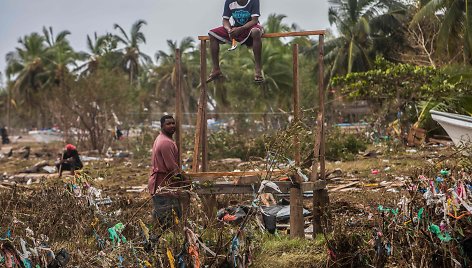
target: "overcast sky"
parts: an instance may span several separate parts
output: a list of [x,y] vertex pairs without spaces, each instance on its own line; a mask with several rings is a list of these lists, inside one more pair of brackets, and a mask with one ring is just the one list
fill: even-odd
[[[166,40],[170,39],[179,41],[183,38],[189,36],[195,37],[206,34],[209,29],[220,25],[224,0],[0,0],[0,72],[4,73],[5,65],[5,55],[16,47],[19,37],[35,32],[41,32],[43,26],[52,26],[55,33],[68,29],[72,34],[68,37],[76,51],[86,51],[86,35],[96,32],[100,35],[109,32],[116,33],[113,28],[113,23],[119,23],[128,33],[132,24],[139,19],[144,19],[149,24],[142,29],[148,41],[141,49],[153,58],[156,51],[161,50],[167,50]],[[285,23],[290,24],[295,23],[305,30],[329,29],[328,15],[328,1],[324,0],[261,0],[261,21],[265,22],[269,14],[274,13],[286,15]]]

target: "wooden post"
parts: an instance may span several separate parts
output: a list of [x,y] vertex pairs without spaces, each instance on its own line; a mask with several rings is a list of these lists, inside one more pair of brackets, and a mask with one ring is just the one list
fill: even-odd
[[200,55],[200,96],[198,106],[197,117],[195,129],[195,134],[194,151],[192,165],[192,169],[195,173],[199,171],[199,167],[200,147],[202,143],[202,127],[204,114],[206,110],[206,99],[207,95],[206,90],[206,40],[201,40]]
[[319,38],[319,103],[321,118],[321,135],[319,143],[320,143],[320,179],[323,180],[325,179],[325,98],[326,92],[325,94],[324,75],[324,35],[320,35]]
[[[320,63],[320,73],[321,91],[322,101],[320,101],[320,108],[322,111],[322,126],[320,148],[320,180],[325,181],[326,177],[326,170],[325,157],[326,149],[325,151],[326,133],[326,129],[325,125],[326,117],[326,109],[325,105],[326,91],[324,83],[324,35],[319,35],[320,49],[320,53],[319,57]],[[321,219],[323,223],[325,228],[329,231],[331,230],[330,222],[331,214],[330,216],[329,202],[330,204],[329,196],[327,188],[320,190],[321,198],[320,206],[321,214]]]
[[175,69],[176,67],[176,96],[175,105],[176,113],[175,111],[176,117],[176,142],[178,149],[178,164],[180,169],[182,166],[182,91],[181,84],[182,86],[181,79],[182,75],[181,62],[181,51],[177,48],[175,52],[176,58]]
[[[318,59],[319,63],[319,76],[318,80],[319,102],[319,113],[317,117],[317,128],[315,140],[314,153],[314,158],[311,177],[312,181],[325,180],[325,141],[324,118],[324,98],[325,94],[324,85],[324,35],[319,35],[319,55]],[[327,202],[329,202],[327,191],[326,189],[314,191],[313,200],[313,237],[315,238],[317,234],[322,233],[322,219],[326,217],[326,212]],[[318,176],[318,165],[320,170],[320,176]],[[325,225],[328,221],[324,221]]]
[[[301,177],[296,173],[293,177],[293,182],[290,191],[290,236],[293,238],[304,237],[304,228],[303,207],[301,185]],[[299,63],[298,59],[299,49],[298,44],[294,44],[293,47],[293,116],[294,114],[293,125],[297,125],[300,119],[299,88]],[[300,167],[300,143],[298,135],[294,134],[294,158],[296,167]]]
[[202,165],[201,170],[204,172],[208,171],[208,145],[207,124],[207,97],[206,90],[205,88],[205,93],[203,105],[204,105],[203,113],[202,118],[201,143],[202,141],[201,147],[202,145]]
[[[206,63],[206,40],[201,40],[200,55],[200,97],[198,105],[197,120],[195,131],[195,138],[193,160],[192,166],[193,172],[197,172],[200,170],[204,172],[208,170],[207,143],[207,129],[206,110],[207,104]],[[204,209],[205,213],[209,219],[213,219],[216,212],[216,196],[212,195],[202,197],[204,205]],[[199,166],[200,164],[199,158],[200,157],[200,152],[202,153],[201,170]]]

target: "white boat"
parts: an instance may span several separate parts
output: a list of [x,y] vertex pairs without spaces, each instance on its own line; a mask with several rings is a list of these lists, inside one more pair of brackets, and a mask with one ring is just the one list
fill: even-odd
[[48,143],[52,142],[63,141],[64,139],[62,132],[55,130],[49,129],[47,130],[37,130],[29,131],[28,134],[32,136],[37,142],[42,143]]
[[439,123],[445,130],[456,146],[459,146],[472,143],[472,117],[458,114],[442,112],[433,110],[429,110],[433,119]]

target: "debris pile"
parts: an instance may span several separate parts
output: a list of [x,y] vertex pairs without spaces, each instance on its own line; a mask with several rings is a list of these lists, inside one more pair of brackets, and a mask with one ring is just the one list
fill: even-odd
[[[334,232],[334,236],[328,243],[329,258],[338,265],[343,263],[343,257],[358,265],[370,263],[378,267],[384,267],[388,263],[403,266],[413,265],[419,267],[470,267],[472,263],[472,185],[471,174],[462,170],[454,172],[444,169],[431,177],[421,175],[409,182],[394,206],[385,206],[379,203],[364,220],[365,225],[358,229],[351,229],[347,226],[340,227],[344,232]],[[370,240],[363,233],[368,227],[371,231]],[[366,254],[351,255],[352,253],[362,249]],[[346,224],[337,222],[337,225]]]

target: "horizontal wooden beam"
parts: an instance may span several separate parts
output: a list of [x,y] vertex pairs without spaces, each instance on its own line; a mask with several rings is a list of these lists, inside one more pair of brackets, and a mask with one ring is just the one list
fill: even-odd
[[194,172],[184,173],[184,175],[192,179],[212,179],[224,177],[235,177],[258,176],[262,176],[264,177],[268,175],[273,176],[283,175],[288,174],[291,172],[287,170],[277,170],[275,171],[269,171],[271,172],[263,171],[240,171],[234,172],[236,171],[230,172]]
[[[199,194],[203,195],[222,194],[251,194],[259,190],[260,184],[254,184],[254,189],[252,185],[235,185],[231,182],[216,182],[210,185],[203,185],[199,188],[196,188],[195,191]],[[305,182],[301,183],[301,188],[302,192],[324,189],[326,186],[326,181],[318,181],[316,182]],[[291,188],[292,184],[291,182],[274,182],[280,189],[282,193],[289,193]],[[279,193],[274,190],[268,187],[263,192],[270,193]]]
[[[262,38],[272,38],[291,37],[311,36],[316,35],[323,35],[325,34],[325,30],[317,30],[313,31],[309,31],[291,32],[271,33],[269,33],[263,34]],[[209,36],[205,35],[207,36],[198,36],[199,41],[204,41],[209,40]]]

